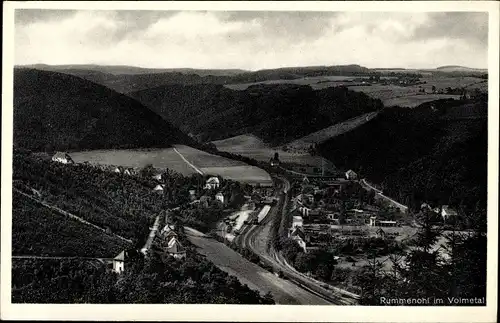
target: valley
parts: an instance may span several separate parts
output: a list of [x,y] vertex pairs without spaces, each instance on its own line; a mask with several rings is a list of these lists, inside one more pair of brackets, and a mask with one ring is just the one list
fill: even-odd
[[[400,290],[417,290],[414,279],[406,283],[390,280],[394,267],[387,259],[402,252],[407,260],[423,250],[439,250],[438,245],[447,245],[450,232],[482,251],[485,237],[481,224],[485,218],[485,169],[486,155],[487,81],[476,74],[451,76],[442,71],[377,72],[359,67],[281,69],[253,72],[154,71],[124,67],[73,66],[57,68],[42,66],[43,71],[26,67],[15,70],[14,175],[13,246],[14,300],[23,301],[62,301],[61,297],[47,295],[41,288],[55,289],[54,281],[60,281],[67,299],[117,303],[133,302],[342,305],[377,304],[370,294],[375,282]],[[79,290],[73,290],[66,282],[67,270],[98,278],[101,289],[84,279]],[[418,239],[428,224],[443,229],[437,242],[427,245]],[[446,274],[449,258],[432,269],[444,282],[451,278]],[[467,258],[454,259],[467,266],[471,260],[483,266],[482,252]],[[35,269],[43,263],[49,276],[35,277]],[[147,287],[149,278],[166,288],[161,291]],[[235,219],[244,206],[247,217]],[[416,266],[396,275],[411,275]]]

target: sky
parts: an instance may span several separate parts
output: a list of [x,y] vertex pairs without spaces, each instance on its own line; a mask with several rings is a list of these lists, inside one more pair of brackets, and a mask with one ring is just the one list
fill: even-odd
[[289,12],[223,11],[138,11],[112,10],[88,11],[34,9],[17,9],[15,13],[15,65],[21,65],[42,63],[51,65],[74,64],[125,65],[155,68],[175,68],[236,69],[254,70],[282,67],[357,64],[370,68],[431,68],[447,65],[458,65],[476,68],[487,68],[488,54],[488,14],[483,12],[328,12],[294,11]]

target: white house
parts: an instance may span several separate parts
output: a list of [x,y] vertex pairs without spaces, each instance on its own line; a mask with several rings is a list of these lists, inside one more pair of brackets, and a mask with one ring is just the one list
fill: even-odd
[[223,205],[225,201],[224,196],[220,191],[219,194],[218,192],[215,196],[215,199],[219,201],[220,201]]
[[219,188],[220,184],[220,182],[219,178],[215,177],[210,177],[206,182],[205,189],[215,189]]
[[152,178],[156,180],[161,181],[162,179],[162,175],[163,174],[159,173],[152,176]]
[[177,259],[180,259],[185,258],[186,254],[186,250],[185,249],[182,245],[177,239],[178,238],[172,238],[169,242],[166,252],[171,256],[172,256]]
[[153,190],[154,191],[155,191],[159,192],[164,190],[165,185],[161,184],[159,184],[155,186]]
[[113,259],[113,269],[116,273],[120,274],[125,271],[125,270],[127,266],[125,265],[130,263],[135,259],[136,259],[141,255],[135,250],[125,250],[121,252]]
[[299,245],[304,251],[306,253],[307,251],[305,239],[305,234],[302,228],[303,227],[295,227],[297,228],[292,229],[290,233],[290,238],[297,242]]
[[351,180],[356,180],[358,176],[357,175],[353,170],[348,170],[345,174],[346,179]]
[[302,227],[303,225],[303,218],[300,216],[293,216],[292,221],[292,228],[298,227]]
[[69,154],[61,152],[56,152],[52,158],[52,161],[61,163],[66,164],[74,164],[74,162],[70,156],[69,155]]
[[441,211],[441,216],[442,216],[444,221],[451,217],[457,216],[459,214],[453,209],[452,209],[447,205],[443,205]]

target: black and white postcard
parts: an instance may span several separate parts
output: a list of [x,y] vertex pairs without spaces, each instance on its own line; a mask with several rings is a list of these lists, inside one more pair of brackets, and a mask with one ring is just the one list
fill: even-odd
[[499,3],[486,1],[418,2],[36,2],[4,2],[2,117],[2,319],[198,320],[222,321],[495,322],[497,296]]

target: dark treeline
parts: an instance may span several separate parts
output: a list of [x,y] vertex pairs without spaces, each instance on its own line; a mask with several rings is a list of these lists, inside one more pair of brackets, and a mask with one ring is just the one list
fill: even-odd
[[[486,263],[487,249],[486,226],[486,209],[479,209],[469,216],[473,229],[470,233],[458,232],[445,232],[438,227],[434,226],[431,220],[433,215],[431,211],[425,212],[419,216],[421,227],[413,241],[412,247],[403,252],[391,255],[392,270],[388,272],[382,270],[382,264],[374,259],[360,271],[357,282],[362,289],[361,296],[361,305],[427,305],[434,306],[438,305],[477,306],[485,305],[486,291]],[[393,300],[412,299],[430,299],[431,303],[389,303]],[[439,247],[439,239],[445,237],[446,245]],[[461,302],[462,299],[475,299],[471,302]],[[443,301],[438,303],[432,302],[437,299]]]
[[478,203],[481,208],[486,206],[487,119],[482,115],[465,118],[453,118],[460,106],[473,104],[482,107],[486,107],[486,97],[471,101],[441,100],[426,104],[414,109],[387,108],[372,121],[352,131],[332,139],[319,147],[320,153],[342,168],[352,168],[373,182],[382,184],[385,193],[416,210],[422,202],[441,205],[449,204],[468,212],[473,211]]
[[171,85],[158,87],[132,93],[130,95],[187,133],[195,136],[201,141],[208,141],[226,138],[245,133],[251,133],[273,145],[287,142],[355,116],[382,108],[382,101],[373,99],[363,93],[350,91],[343,86],[314,91],[311,87],[287,84],[265,85],[255,85],[241,91],[231,90],[221,85],[205,84],[203,85]]

